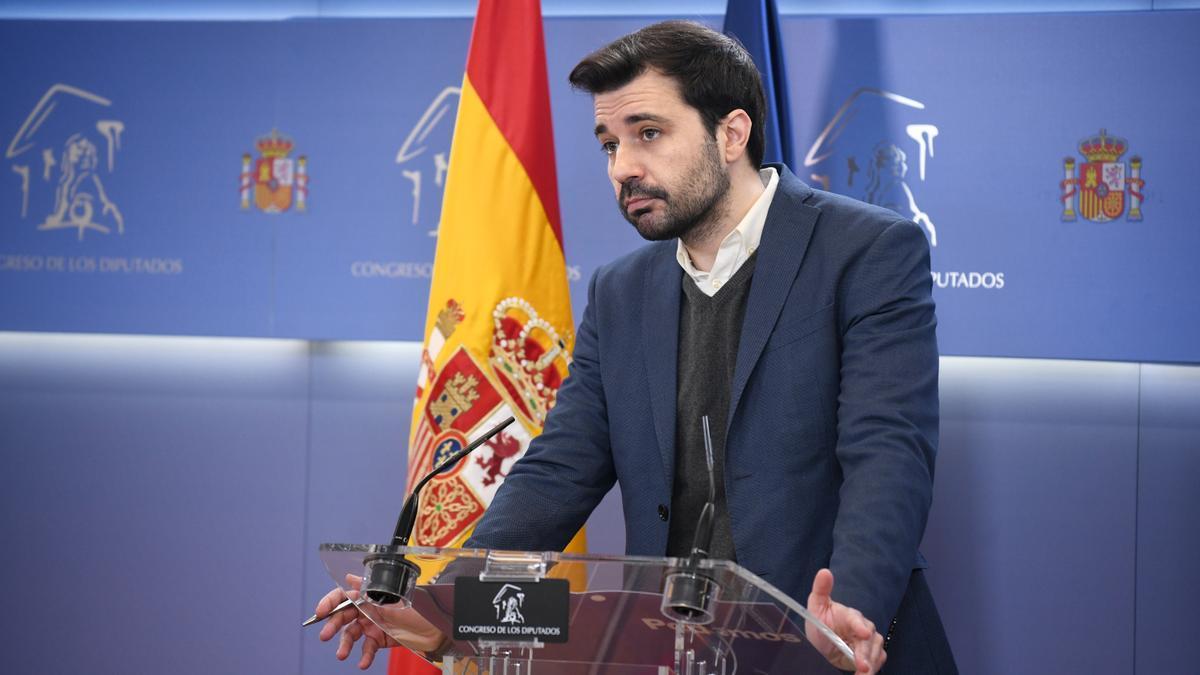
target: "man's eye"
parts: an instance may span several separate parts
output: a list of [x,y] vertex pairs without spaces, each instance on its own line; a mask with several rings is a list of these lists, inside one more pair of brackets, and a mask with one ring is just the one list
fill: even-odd
[[646,128],[641,133],[642,140],[651,141],[660,136],[661,132],[660,130],[652,128]]
[[618,148],[618,144],[614,141],[609,141],[607,142],[603,142],[601,145],[602,152],[609,156],[614,155]]

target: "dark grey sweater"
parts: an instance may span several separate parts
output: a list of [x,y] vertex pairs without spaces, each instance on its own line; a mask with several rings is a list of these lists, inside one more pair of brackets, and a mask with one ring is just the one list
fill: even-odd
[[690,553],[698,519],[707,500],[708,482],[701,417],[708,414],[713,449],[716,491],[715,529],[710,554],[712,558],[736,560],[724,482],[725,435],[731,387],[743,318],[756,257],[752,254],[726,284],[711,297],[702,292],[688,274],[683,276],[683,294],[680,306],[677,375],[676,455],[667,556],[684,556]]

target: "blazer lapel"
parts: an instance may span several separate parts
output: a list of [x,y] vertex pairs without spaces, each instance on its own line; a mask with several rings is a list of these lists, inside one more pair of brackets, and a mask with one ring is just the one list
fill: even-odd
[[674,468],[677,377],[679,313],[682,277],[683,273],[674,256],[675,247],[664,244],[646,274],[642,311],[642,336],[654,426],[663,462],[667,487],[671,489]]
[[731,424],[747,382],[773,330],[804,257],[820,211],[803,203],[813,191],[783,167],[779,165],[780,181],[768,213],[759,247],[745,313],[730,393],[730,404],[727,426]]

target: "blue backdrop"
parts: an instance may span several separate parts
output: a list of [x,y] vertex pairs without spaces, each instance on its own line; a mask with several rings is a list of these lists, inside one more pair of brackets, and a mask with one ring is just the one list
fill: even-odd
[[[330,585],[315,552],[321,542],[386,538],[402,500],[409,409],[420,347],[418,336],[440,193],[438,154],[447,150],[470,19],[458,19],[230,23],[0,22],[0,154],[0,504],[13,553],[0,559],[13,608],[0,622],[12,646],[0,656],[2,672],[357,673],[298,624]],[[1196,146],[1195,29],[1200,13],[1111,14],[782,20],[799,161],[838,117],[801,176],[862,197],[892,167],[936,228],[942,352],[1195,359],[1194,238],[1184,217]],[[941,367],[942,431],[934,505],[921,549],[963,673],[1154,673],[1194,671],[1190,650],[1200,554],[1194,523],[1200,510],[1200,366],[945,357]],[[568,254],[576,290],[597,264],[640,243],[612,208],[600,155],[590,137],[591,102],[561,85],[579,55],[652,18],[581,19],[592,0],[544,0]],[[0,15],[272,18],[391,11],[471,14],[474,0],[264,0],[248,3],[0,0]],[[1127,143],[1118,173],[1143,158],[1143,221],[1129,221],[1125,190],[1115,222],[1062,221],[1063,158],[1088,163],[1077,145],[1103,130]],[[274,129],[293,146],[266,178],[297,186],[298,157],[307,157],[309,208],[271,215],[240,205],[241,156],[262,157],[256,142]],[[1198,7],[1196,0],[936,1],[920,3],[920,12]],[[726,0],[608,0],[607,15],[702,12],[717,27]],[[591,550],[617,553],[624,548],[618,494],[610,494],[588,524]],[[355,342],[12,333],[11,329],[341,337]],[[911,11],[903,0],[780,0],[783,12]],[[895,180],[874,195],[909,195]]]
[[[7,95],[0,102],[0,287],[0,329],[350,339],[420,340],[444,173],[470,26],[469,19],[312,20],[273,22],[0,22],[0,39],[9,55],[0,65]],[[1200,12],[900,17],[870,19],[782,18],[799,176],[811,183],[891,206],[922,223],[930,238],[943,354],[1165,361],[1200,361],[1200,318],[1179,308],[1200,278],[1191,260],[1200,238],[1190,219],[1200,100],[1192,70],[1200,58]],[[613,208],[602,155],[590,137],[590,100],[565,86],[565,73],[582,55],[648,20],[548,18],[547,39],[566,250],[577,312],[582,312],[584,283],[596,267],[641,243]],[[300,210],[301,156],[307,181],[305,209]],[[1096,216],[1101,202],[1113,217]]]

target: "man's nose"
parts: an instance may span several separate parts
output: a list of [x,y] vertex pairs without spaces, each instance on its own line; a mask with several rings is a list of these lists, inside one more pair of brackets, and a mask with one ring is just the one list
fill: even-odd
[[619,147],[613,156],[610,172],[611,178],[616,182],[622,184],[631,179],[639,179],[643,177],[644,167],[640,157],[636,151]]

